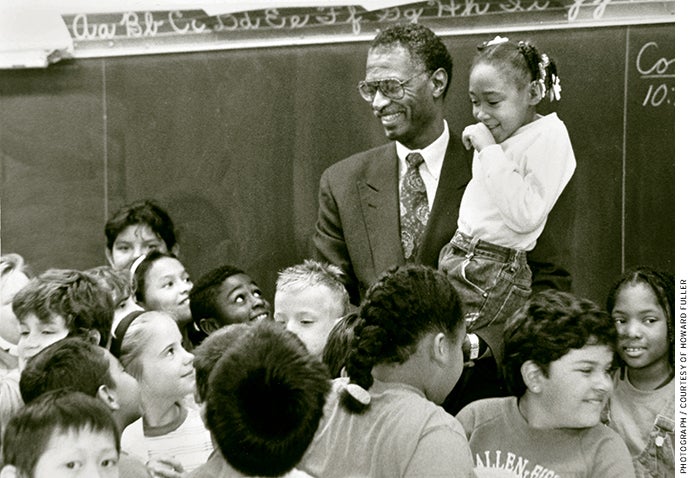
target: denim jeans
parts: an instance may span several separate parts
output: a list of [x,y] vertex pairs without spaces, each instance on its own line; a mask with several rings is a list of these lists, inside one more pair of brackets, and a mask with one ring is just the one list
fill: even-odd
[[460,295],[468,332],[472,332],[490,326],[497,326],[505,323],[508,318],[527,301],[531,292],[531,272],[527,263],[525,252],[496,245],[465,235],[457,230],[451,241],[442,248],[439,257],[439,269],[446,274]]

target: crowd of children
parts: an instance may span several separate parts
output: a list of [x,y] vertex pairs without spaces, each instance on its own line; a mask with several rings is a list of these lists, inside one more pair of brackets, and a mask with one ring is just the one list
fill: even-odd
[[[625,273],[611,289],[605,309],[570,293],[550,290],[530,294],[525,252],[534,246],[554,203],[574,172],[575,163],[565,127],[556,116],[540,117],[534,109],[543,97],[560,93],[554,64],[529,44],[498,39],[483,45],[470,71],[470,95],[477,120],[463,135],[466,146],[476,150],[472,178],[459,211],[458,230],[441,255],[439,269],[411,263],[390,269],[369,287],[357,308],[350,301],[345,273],[337,266],[309,259],[278,272],[273,309],[252,277],[234,264],[219,265],[194,281],[186,271],[170,215],[152,200],[138,201],[117,210],[105,225],[107,265],[85,270],[49,269],[34,276],[17,253],[0,256],[0,478],[85,477],[377,477],[666,477],[674,475],[674,284],[672,275],[643,266]],[[470,401],[454,416],[440,406],[479,356],[492,358],[510,395]],[[509,282],[497,289],[495,275]]]

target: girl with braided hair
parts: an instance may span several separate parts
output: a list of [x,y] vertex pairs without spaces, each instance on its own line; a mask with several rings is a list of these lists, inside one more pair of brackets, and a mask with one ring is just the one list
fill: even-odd
[[463,195],[458,214],[458,227],[453,238],[440,252],[439,268],[447,274],[461,295],[469,337],[472,347],[471,359],[488,357],[500,366],[501,336],[504,323],[527,299],[531,292],[531,274],[525,254],[533,249],[546,224],[547,216],[574,173],[576,163],[567,129],[555,112],[544,116],[537,113],[537,105],[547,96],[552,100],[560,100],[560,83],[554,62],[528,42],[512,42],[505,38],[497,38],[480,46],[470,70],[469,94],[476,123],[466,127],[462,136],[466,149],[474,148],[471,179]]
[[462,374],[465,328],[459,297],[446,277],[435,269],[419,265],[406,265],[386,273],[368,290],[361,306],[345,368],[348,377],[334,380],[333,391],[324,409],[324,417],[312,443],[298,468],[314,476],[343,477],[365,476],[388,477],[423,476],[474,477],[473,464],[464,432],[458,421],[439,406]]

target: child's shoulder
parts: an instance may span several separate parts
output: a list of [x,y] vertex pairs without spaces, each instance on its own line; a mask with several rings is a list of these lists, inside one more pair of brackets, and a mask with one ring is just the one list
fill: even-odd
[[472,429],[492,421],[501,420],[512,413],[517,411],[517,397],[512,396],[508,397],[501,397],[481,399],[470,403],[461,410],[455,417],[466,427],[471,424]]

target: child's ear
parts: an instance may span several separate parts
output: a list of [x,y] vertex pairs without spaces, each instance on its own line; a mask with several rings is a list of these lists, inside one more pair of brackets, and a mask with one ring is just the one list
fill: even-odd
[[535,81],[530,82],[529,87],[529,104],[533,106],[537,105],[543,98],[545,93],[546,92],[542,90],[546,87],[540,82],[535,80]]
[[524,383],[529,391],[536,394],[541,393],[544,379],[546,378],[543,371],[539,365],[532,360],[528,360],[522,364],[520,370]]
[[433,336],[431,344],[431,356],[432,360],[438,363],[444,367],[450,359],[449,348],[449,340],[447,336],[443,333],[440,332]]
[[0,478],[21,478],[21,475],[19,474],[17,468],[12,465],[5,465],[0,471]]
[[116,393],[105,385],[101,385],[97,391],[97,396],[101,401],[105,403],[108,408],[113,411],[120,409],[119,401]]
[[179,244],[175,244],[170,250],[170,254],[171,252],[174,256],[179,257],[179,250],[180,252]]
[[199,326],[203,332],[207,334],[207,335],[211,335],[215,331],[220,328],[216,320],[212,318],[202,318],[199,322]]
[[95,345],[100,345],[100,341],[101,337],[100,332],[94,329],[90,329],[87,334],[87,340]]

